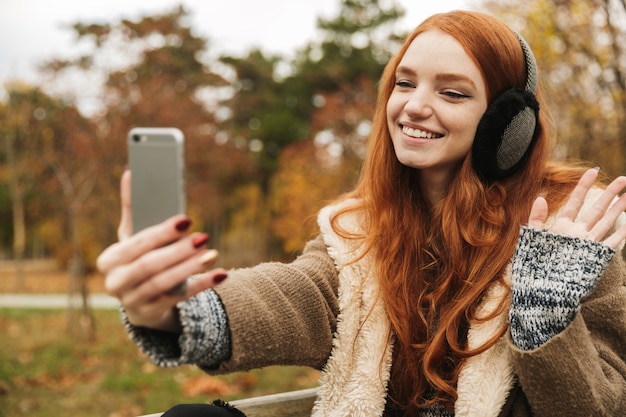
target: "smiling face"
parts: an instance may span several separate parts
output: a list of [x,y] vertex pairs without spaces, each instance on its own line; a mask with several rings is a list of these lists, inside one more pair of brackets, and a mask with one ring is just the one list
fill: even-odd
[[487,107],[487,97],[486,88],[480,70],[463,48],[452,36],[438,30],[430,30],[420,34],[413,40],[396,69],[395,76],[395,86],[387,103],[387,122],[397,159],[404,165],[420,170],[420,176],[426,188],[438,187],[438,190],[426,189],[429,193],[442,194],[450,182],[455,169],[471,150],[477,126]]

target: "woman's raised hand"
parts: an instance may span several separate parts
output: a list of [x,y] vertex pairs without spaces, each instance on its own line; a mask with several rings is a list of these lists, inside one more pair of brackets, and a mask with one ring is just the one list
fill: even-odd
[[[130,322],[135,325],[170,331],[180,331],[180,325],[175,307],[176,303],[214,286],[226,278],[226,271],[220,268],[205,272],[215,263],[216,251],[207,249],[208,235],[203,233],[187,234],[192,222],[184,215],[176,215],[159,224],[145,229],[133,235],[132,231],[130,199],[130,172],[126,171],[122,177],[121,186],[122,216],[118,231],[119,241],[104,250],[97,260],[98,269],[105,275],[105,286],[108,293],[118,298]],[[170,291],[183,283],[184,294],[175,294]]]
[[[547,228],[550,232],[600,242],[614,249],[618,248],[621,241],[626,240],[626,223],[609,234],[611,230],[615,225],[618,218],[626,209],[626,193],[617,198],[626,188],[626,176],[621,176],[612,181],[587,211],[580,213],[586,198],[598,174],[598,169],[590,169],[584,173],[561,211],[557,214],[552,225]],[[540,230],[544,229],[548,213],[547,201],[542,197],[538,197],[532,207],[528,224],[530,228]]]

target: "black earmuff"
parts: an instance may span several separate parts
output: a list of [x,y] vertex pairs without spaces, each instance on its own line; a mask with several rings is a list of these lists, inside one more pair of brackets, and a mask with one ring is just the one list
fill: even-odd
[[537,138],[539,105],[535,95],[537,87],[537,65],[531,49],[521,35],[516,33],[523,51],[526,65],[527,79],[525,88],[511,88],[492,100],[478,125],[472,149],[472,161],[473,167],[480,177],[486,180],[494,180],[506,178],[516,172],[525,162]]

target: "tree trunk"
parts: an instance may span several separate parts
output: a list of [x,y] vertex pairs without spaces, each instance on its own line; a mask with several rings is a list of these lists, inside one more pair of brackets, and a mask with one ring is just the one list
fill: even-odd
[[23,261],[25,250],[25,237],[24,202],[23,191],[20,184],[15,152],[15,137],[7,133],[4,137],[6,160],[9,171],[8,178],[10,199],[11,199],[13,223],[13,256],[15,263],[15,276],[17,283],[17,289],[23,288],[24,282],[24,272]]
[[[84,334],[90,339],[94,339],[96,333],[95,322],[95,318],[89,302],[89,293],[87,283],[87,277],[85,269],[85,263],[80,244],[80,236],[78,228],[78,224],[77,211],[73,204],[69,204],[67,212],[72,250],[72,256],[68,266],[69,284],[68,294],[69,300],[69,304],[67,318],[67,326],[70,333],[74,332],[76,323],[80,329],[80,333]],[[76,298],[80,298],[80,306],[75,305]]]

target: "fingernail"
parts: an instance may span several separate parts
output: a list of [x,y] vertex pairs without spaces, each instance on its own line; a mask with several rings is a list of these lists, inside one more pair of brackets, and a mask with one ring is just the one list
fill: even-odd
[[545,194],[543,193],[539,193],[537,196],[537,198],[541,198],[545,199]]
[[178,221],[175,225],[176,230],[180,232],[184,232],[184,231],[188,230],[191,225],[191,220],[187,218],[186,218]]
[[224,281],[228,276],[226,273],[222,273],[215,275],[213,280],[215,284],[218,284]]
[[600,167],[598,166],[597,166],[593,168],[596,172],[599,172],[600,171]]
[[200,264],[204,266],[210,266],[214,263],[218,256],[218,251],[214,249],[211,249],[201,256],[199,260]]
[[192,238],[192,243],[193,247],[197,249],[203,246],[207,243],[209,239],[209,235],[202,233],[204,234],[197,235]]

